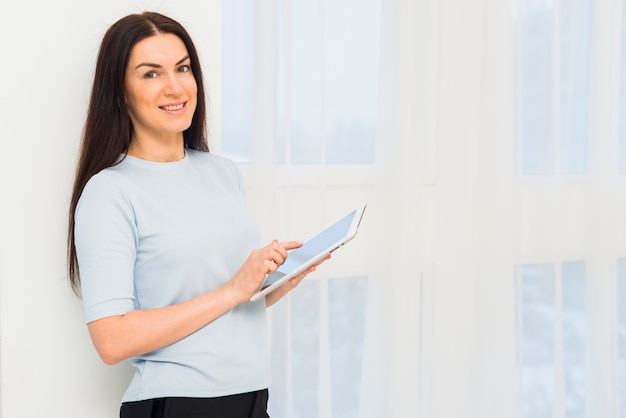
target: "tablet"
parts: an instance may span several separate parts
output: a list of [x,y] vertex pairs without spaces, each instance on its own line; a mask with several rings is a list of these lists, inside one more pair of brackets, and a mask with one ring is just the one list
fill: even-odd
[[261,286],[260,290],[255,293],[250,300],[255,301],[263,297],[324,258],[329,254],[351,240],[355,236],[366,206],[366,204],[362,204],[303,243],[304,244],[300,247],[290,251],[284,263],[279,266],[277,270],[267,276]]

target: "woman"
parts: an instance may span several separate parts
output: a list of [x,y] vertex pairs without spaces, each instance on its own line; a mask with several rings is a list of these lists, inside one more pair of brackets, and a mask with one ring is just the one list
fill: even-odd
[[82,296],[88,329],[95,347],[104,362],[112,365],[128,358],[137,370],[122,400],[120,417],[266,417],[269,370],[265,309],[295,287],[314,267],[266,297],[265,301],[248,302],[267,274],[273,272],[301,242],[273,242],[256,250],[258,236],[246,207],[239,172],[231,161],[209,153],[205,131],[205,101],[201,70],[196,49],[184,28],[172,19],[152,12],[124,17],[108,29],[101,44],[69,215],[69,274],[74,291]]

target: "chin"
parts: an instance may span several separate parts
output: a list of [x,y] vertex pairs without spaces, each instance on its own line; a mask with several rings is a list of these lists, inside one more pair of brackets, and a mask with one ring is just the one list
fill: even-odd
[[189,124],[182,124],[175,126],[171,127],[167,130],[173,133],[182,133],[187,130],[191,127],[191,123],[187,123]]

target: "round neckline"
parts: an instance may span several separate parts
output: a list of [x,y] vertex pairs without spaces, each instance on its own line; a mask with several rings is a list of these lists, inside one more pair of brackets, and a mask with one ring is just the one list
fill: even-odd
[[126,154],[120,154],[120,163],[126,162],[132,165],[137,166],[148,168],[161,169],[169,169],[182,167],[188,165],[189,161],[189,153],[186,148],[183,158],[179,160],[170,162],[160,162],[148,160],[143,159]]

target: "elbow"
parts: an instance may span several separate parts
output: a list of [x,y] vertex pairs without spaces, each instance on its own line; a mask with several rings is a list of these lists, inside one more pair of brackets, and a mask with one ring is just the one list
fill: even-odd
[[107,365],[112,366],[117,364],[121,362],[126,359],[118,350],[112,349],[112,347],[105,347],[96,345],[96,350],[102,361]]
[[112,366],[117,364],[121,362],[123,359],[118,357],[107,355],[100,354],[100,357],[103,362],[107,365]]
[[107,365],[109,366],[113,366],[120,363],[121,361],[122,360],[112,359],[107,359],[103,358],[103,362]]
[[88,328],[92,342],[98,354],[103,362],[108,365],[115,365],[130,357],[127,348],[129,343],[119,336],[119,317],[111,317],[92,322],[88,324]]

